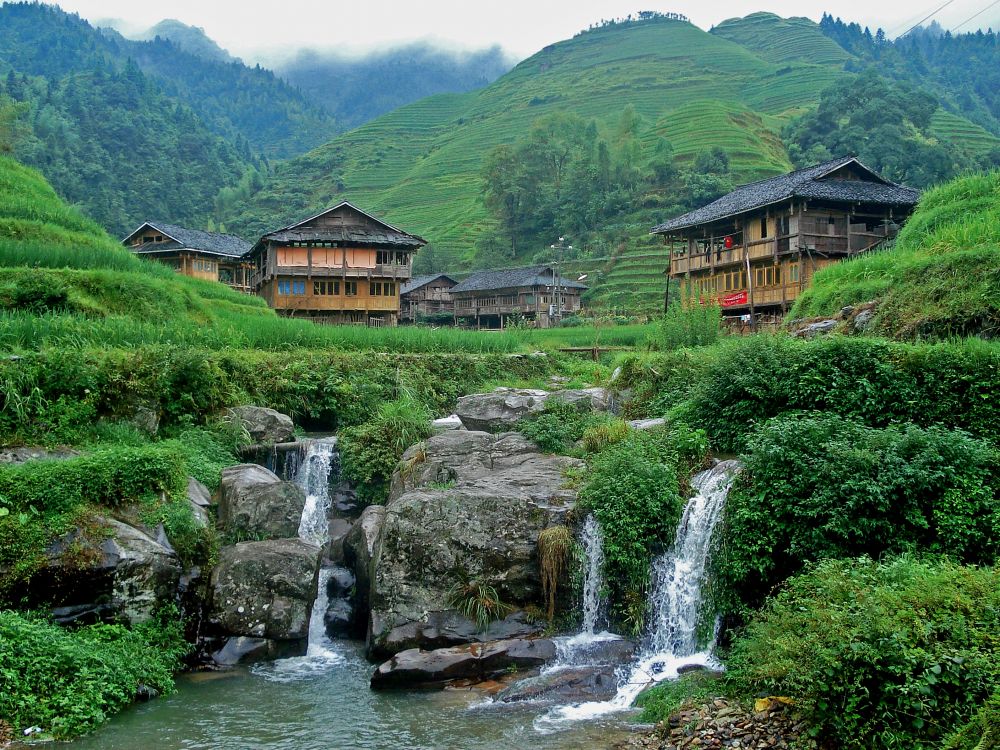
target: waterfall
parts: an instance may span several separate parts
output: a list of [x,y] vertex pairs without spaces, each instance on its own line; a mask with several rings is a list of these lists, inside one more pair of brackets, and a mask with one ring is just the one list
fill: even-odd
[[322,545],[328,540],[328,515],[332,501],[329,489],[331,470],[335,468],[339,470],[339,459],[336,449],[337,441],[336,436],[311,440],[297,469],[294,481],[306,493],[306,501],[302,514],[298,531],[299,538],[310,543]]
[[584,573],[582,610],[583,614],[582,633],[594,634],[602,609],[601,591],[603,587],[603,566],[604,562],[603,545],[600,526],[593,515],[588,515],[583,528],[582,543],[586,558],[586,565]]
[[620,636],[607,632],[597,632],[597,627],[603,613],[603,601],[601,596],[604,583],[603,578],[603,567],[604,563],[603,542],[600,525],[592,515],[588,515],[582,529],[580,542],[585,555],[584,576],[582,594],[582,610],[583,618],[580,632],[570,637],[558,637],[553,639],[556,647],[556,659],[542,670],[545,673],[571,666],[577,666],[592,663],[597,644],[612,640],[619,640]]
[[[312,608],[308,629],[307,650],[304,656],[280,659],[270,663],[255,665],[250,671],[272,682],[290,682],[323,674],[346,659],[334,650],[334,644],[327,634],[325,618],[329,605],[329,583],[336,567],[321,567],[317,577],[317,595]],[[328,539],[328,515],[331,504],[329,485],[331,471],[339,468],[335,437],[310,440],[295,474],[295,482],[307,495],[297,534],[301,540],[322,547]]]
[[701,616],[702,590],[706,577],[714,528],[720,519],[732,481],[740,465],[738,461],[724,461],[692,478],[693,497],[688,500],[677,528],[673,546],[653,562],[649,600],[650,614],[646,637],[637,661],[622,673],[616,697],[606,702],[591,702],[559,708],[536,720],[536,729],[545,730],[568,720],[591,718],[629,708],[643,688],[662,680],[676,678],[680,667],[691,664],[718,667],[710,649],[698,651],[698,628]]

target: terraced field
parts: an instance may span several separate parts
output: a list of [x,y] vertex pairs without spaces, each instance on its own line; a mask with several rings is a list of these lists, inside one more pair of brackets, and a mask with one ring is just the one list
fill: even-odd
[[[842,75],[849,56],[808,20],[760,13],[724,22],[708,33],[686,22],[661,19],[590,31],[545,48],[484,89],[465,94],[436,96],[403,107],[281,166],[263,190],[225,225],[250,237],[346,198],[427,239],[451,269],[466,269],[474,242],[491,221],[482,204],[480,170],[485,155],[496,145],[515,141],[540,116],[564,109],[595,120],[603,135],[610,138],[623,108],[630,103],[643,119],[642,142],[649,158],[659,137],[670,140],[681,163],[690,162],[701,149],[719,145],[728,152],[737,183],[781,173],[791,167],[778,133],[790,118],[816,105],[820,91]],[[655,259],[645,236],[655,220],[669,218],[638,210],[623,227],[620,248],[598,253],[600,260],[579,263],[580,273],[594,271],[600,288],[591,293],[597,300],[642,299],[644,305],[661,298],[664,261]],[[985,136],[961,118],[946,115],[939,118],[943,137]]]

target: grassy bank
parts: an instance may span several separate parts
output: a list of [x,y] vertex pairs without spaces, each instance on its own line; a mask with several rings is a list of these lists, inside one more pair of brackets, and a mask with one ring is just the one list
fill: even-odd
[[1000,170],[986,174],[968,175],[926,192],[914,214],[903,227],[893,250],[867,255],[825,268],[817,274],[811,287],[800,296],[788,317],[795,318],[835,315],[842,307],[879,300],[871,331],[901,339],[934,338],[974,334],[994,339],[1000,332],[1000,226]]

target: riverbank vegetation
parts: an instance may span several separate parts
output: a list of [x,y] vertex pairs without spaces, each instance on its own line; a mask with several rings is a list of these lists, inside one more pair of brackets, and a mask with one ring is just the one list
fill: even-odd
[[129,629],[120,625],[97,624],[71,629],[61,627],[38,615],[0,610],[0,728],[37,728],[39,732],[32,739],[68,739],[94,729],[110,716],[135,701],[140,694],[150,698],[173,689],[173,676],[190,647],[185,641],[178,611],[169,609],[159,612],[153,619]]

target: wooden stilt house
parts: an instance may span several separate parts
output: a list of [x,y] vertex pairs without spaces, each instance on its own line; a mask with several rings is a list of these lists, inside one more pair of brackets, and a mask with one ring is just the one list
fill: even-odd
[[309,318],[317,322],[377,326],[395,325],[399,320],[401,287],[411,276],[413,254],[426,243],[422,238],[399,229],[365,212],[348,202],[343,202],[316,215],[264,235],[254,245],[246,258],[252,265],[251,287],[255,293],[265,298],[270,306],[281,314]]
[[902,222],[911,214],[919,196],[918,191],[886,180],[853,157],[845,157],[740,187],[712,203],[654,227],[653,233],[663,235],[670,252],[669,277],[680,281],[682,299],[720,304],[727,319],[749,325],[777,323],[818,269],[848,257],[877,248],[893,240]]

